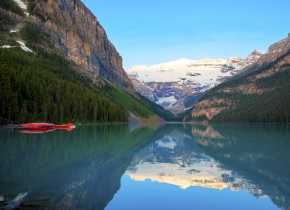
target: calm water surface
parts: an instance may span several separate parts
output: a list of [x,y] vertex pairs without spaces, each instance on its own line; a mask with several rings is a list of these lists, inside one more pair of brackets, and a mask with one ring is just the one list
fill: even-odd
[[70,209],[167,209],[290,209],[290,128],[286,126],[270,125],[218,125],[165,124],[152,126],[146,125],[133,126],[125,125],[87,125],[79,126],[71,132],[61,130],[40,134],[22,134],[17,131],[0,131],[0,200],[9,200],[14,199],[21,202],[21,209],[57,209],[61,210]]

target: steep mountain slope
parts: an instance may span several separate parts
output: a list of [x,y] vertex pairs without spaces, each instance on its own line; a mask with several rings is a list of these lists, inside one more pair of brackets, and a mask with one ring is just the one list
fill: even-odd
[[[85,5],[79,0],[31,0],[27,1],[17,0],[6,0],[1,2],[0,14],[8,17],[14,22],[9,28],[10,32],[19,32],[24,26],[35,27],[40,31],[45,33],[53,46],[57,48],[61,53],[75,64],[79,72],[87,76],[96,83],[98,77],[106,78],[118,87],[123,89],[132,94],[135,94],[131,82],[128,78],[122,67],[122,58],[108,39],[104,30],[95,17]],[[13,40],[17,41],[16,36]],[[14,8],[17,8],[16,14]],[[17,7],[17,2],[19,6]]]
[[188,108],[192,107],[198,97],[206,91],[236,74],[240,72],[246,67],[255,63],[258,58],[264,54],[264,52],[255,50],[245,59],[234,57],[227,60],[219,59],[207,59],[195,60],[183,59],[176,61],[154,65],[149,67],[145,66],[134,66],[127,71],[130,79],[132,79],[135,90],[152,101],[155,102],[175,114],[183,112]]
[[[133,114],[141,121],[152,121],[161,120],[151,111],[149,107],[138,99],[135,93],[131,82],[122,68],[121,58],[106,37],[105,32],[97,22],[96,19],[80,1],[44,1],[40,0],[27,2],[15,0],[0,1],[0,76],[0,119],[4,118],[18,123],[27,121],[74,122],[123,122],[128,121],[128,117]],[[74,6],[69,17],[66,13],[71,10],[66,5],[73,2]],[[50,15],[53,10],[53,18],[60,18],[57,23]],[[69,35],[63,36],[62,30],[66,30]],[[84,18],[82,24],[78,22],[80,18]],[[106,54],[101,54],[99,48]]]
[[290,87],[290,50],[285,55],[251,73],[248,74],[224,83],[214,88],[202,97],[192,110],[191,115],[184,119],[185,120],[201,121],[208,120],[215,122],[230,122],[263,123],[289,123],[290,119],[290,95],[289,91]]

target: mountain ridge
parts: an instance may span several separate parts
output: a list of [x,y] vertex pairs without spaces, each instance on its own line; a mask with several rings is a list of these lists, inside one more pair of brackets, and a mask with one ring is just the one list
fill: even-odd
[[194,105],[192,101],[195,98],[206,91],[227,80],[244,69],[245,68],[255,62],[258,58],[264,54],[264,52],[256,50],[252,52],[244,59],[236,57],[232,57],[226,60],[220,58],[212,59],[205,58],[197,60],[192,60],[184,58],[175,61],[149,66],[140,65],[131,67],[127,72],[128,76],[132,81],[136,92],[137,92],[175,114],[181,113]]

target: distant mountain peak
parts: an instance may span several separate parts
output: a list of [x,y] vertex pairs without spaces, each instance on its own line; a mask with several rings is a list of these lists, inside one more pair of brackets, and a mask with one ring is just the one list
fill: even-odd
[[260,50],[255,50],[250,54],[265,54],[267,52]]
[[267,53],[264,51],[259,50],[255,50],[249,54],[246,59],[250,56],[261,56]]

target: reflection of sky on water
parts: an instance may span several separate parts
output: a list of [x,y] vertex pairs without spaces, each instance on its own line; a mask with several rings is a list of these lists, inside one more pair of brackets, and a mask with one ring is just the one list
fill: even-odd
[[[175,130],[144,148],[134,155],[131,165],[127,168],[126,173],[122,178],[121,183],[122,188],[115,196],[113,201],[110,202],[106,209],[113,209],[122,202],[131,204],[124,209],[190,209],[194,208],[203,209],[278,209],[270,199],[261,199],[269,197],[260,188],[237,173],[232,169],[204,153],[195,142],[193,137],[186,135],[181,132]],[[204,136],[213,136],[221,138],[222,136],[211,128],[207,128],[205,132],[199,131],[199,135]],[[188,141],[194,142],[194,144],[188,145]],[[160,204],[161,200],[167,201]],[[144,197],[150,204],[144,201]]]
[[142,210],[149,209],[168,209],[173,210],[180,209],[184,210],[191,209],[214,209],[233,210],[231,209],[240,210],[251,209],[255,210],[260,209],[278,209],[271,201],[270,199],[257,199],[245,190],[234,192],[229,189],[220,190],[198,187],[191,187],[184,190],[177,186],[163,183],[153,182],[148,179],[142,182],[137,182],[131,179],[128,175],[124,175],[121,180],[121,188],[114,197],[114,199],[107,205],[106,210],[124,209],[129,210],[138,209]]
[[219,163],[215,162],[213,159],[205,160],[198,160],[196,161],[192,158],[190,161],[194,164],[185,164],[183,160],[178,160],[174,163],[170,163],[148,162],[144,161],[136,166],[136,170],[125,172],[134,180],[139,181],[143,181],[148,179],[162,183],[166,183],[171,184],[178,186],[183,189],[185,189],[191,186],[200,186],[209,188],[222,189],[226,188],[230,183],[226,180],[236,181],[229,186],[232,187],[231,185],[240,186],[241,179],[232,175],[231,171],[227,170],[224,170],[219,167]]
[[175,141],[170,138],[172,137],[168,136],[164,136],[163,138],[157,141],[156,142],[156,143],[158,146],[159,147],[167,148],[172,149],[174,149],[176,146],[177,145]]
[[223,189],[229,187],[233,190],[241,190],[244,184],[243,178],[238,176],[231,170],[223,169],[218,162],[200,150],[196,144],[196,148],[191,148],[186,144],[185,140],[194,141],[192,137],[176,131],[173,131],[172,133],[165,136],[159,140],[149,145],[140,152],[135,154],[132,163],[128,168],[126,172],[134,181],[143,181],[147,179],[161,183],[166,183],[176,185],[183,189],[185,189],[191,186],[199,186],[208,188]]

